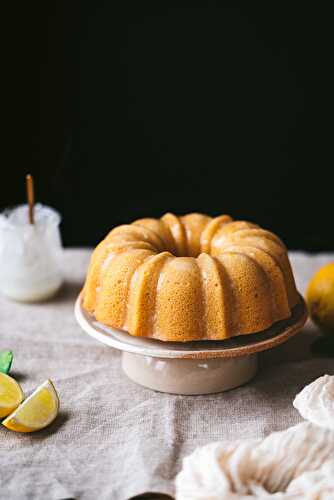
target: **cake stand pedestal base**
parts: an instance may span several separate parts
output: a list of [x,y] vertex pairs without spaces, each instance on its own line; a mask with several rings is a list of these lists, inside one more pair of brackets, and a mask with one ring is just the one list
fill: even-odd
[[193,395],[217,393],[238,387],[249,381],[255,376],[257,369],[257,354],[253,354],[237,358],[210,358],[205,360],[197,359],[182,359],[158,358],[150,356],[144,356],[127,352],[123,352],[122,357],[122,367],[124,372],[131,380],[143,386],[160,392],[164,392],[172,394]]
[[109,346],[122,351],[122,366],[125,373],[131,380],[145,387],[158,391],[176,394],[190,395],[215,393],[235,388],[249,381],[257,372],[257,353],[275,347],[284,342],[297,333],[303,326],[307,318],[306,307],[302,296],[287,320],[279,321],[266,330],[261,332],[248,335],[241,335],[221,341],[167,342],[146,338],[130,336],[127,332],[108,327],[97,322],[95,318],[86,312],[81,306],[81,295],[79,295],[75,307],[75,316],[82,329],[95,339]]

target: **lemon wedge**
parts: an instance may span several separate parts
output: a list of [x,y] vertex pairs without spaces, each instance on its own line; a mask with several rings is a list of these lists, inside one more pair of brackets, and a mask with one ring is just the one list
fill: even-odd
[[11,377],[4,373],[0,372],[0,419],[8,415],[14,411],[20,404],[24,400],[24,395],[22,390],[19,384]]
[[42,429],[50,424],[57,416],[59,409],[59,399],[56,391],[51,381],[47,380],[42,384],[12,413],[2,422],[5,427],[16,432],[33,432]]

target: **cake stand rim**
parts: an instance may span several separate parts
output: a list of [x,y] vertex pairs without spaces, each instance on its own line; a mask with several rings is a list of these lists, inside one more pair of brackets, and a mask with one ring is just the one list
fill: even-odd
[[[273,327],[279,326],[279,330],[277,334],[269,338],[265,338],[259,341],[251,338],[252,335],[261,335],[263,332],[247,335],[247,344],[239,347],[233,347],[229,348],[223,345],[216,348],[206,349],[199,346],[195,349],[193,341],[190,349],[184,349],[187,343],[182,343],[183,349],[177,349],[176,343],[162,342],[156,340],[130,336],[127,332],[114,329],[100,324],[91,316],[83,310],[81,303],[81,292],[76,300],[74,310],[76,320],[82,329],[89,335],[100,342],[113,348],[135,354],[160,358],[171,359],[188,359],[233,358],[245,356],[273,348],[283,343],[300,331],[306,322],[308,316],[305,301],[299,293],[300,300],[292,310],[292,316],[286,320],[275,323]],[[217,343],[222,343],[225,341],[215,341]]]

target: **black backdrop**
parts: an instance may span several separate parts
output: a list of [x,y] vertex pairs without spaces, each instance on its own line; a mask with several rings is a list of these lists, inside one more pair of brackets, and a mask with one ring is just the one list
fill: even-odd
[[301,3],[234,3],[230,9],[222,2],[119,2],[82,0],[63,3],[49,2],[26,8],[11,40],[10,69],[7,78],[12,98],[3,98],[9,105],[10,157],[1,196],[1,207],[24,200],[24,175],[29,169],[35,176],[38,199],[59,209],[63,216],[63,237],[66,245],[94,245],[113,225],[145,216],[158,216],[167,211],[182,213],[201,211],[212,215],[228,213],[235,217],[254,221],[278,233],[291,248],[314,250],[334,250],[332,123],[332,43],[329,11],[307,8]]

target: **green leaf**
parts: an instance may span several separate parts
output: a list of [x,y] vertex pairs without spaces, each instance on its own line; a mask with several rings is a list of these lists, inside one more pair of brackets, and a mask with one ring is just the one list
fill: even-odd
[[0,353],[0,372],[7,374],[9,373],[12,363],[13,359],[13,355],[12,351],[3,351],[1,352]]

